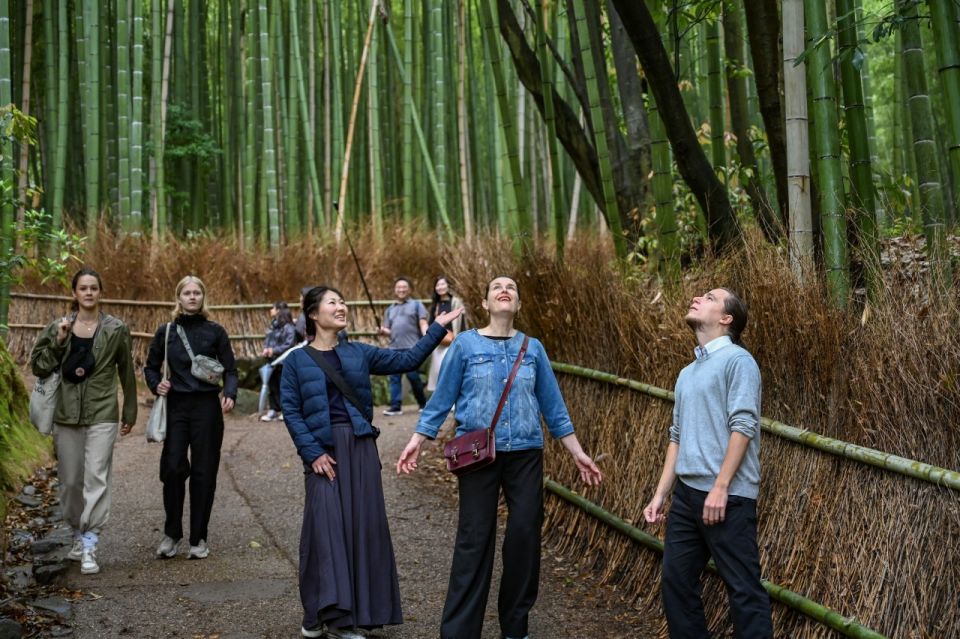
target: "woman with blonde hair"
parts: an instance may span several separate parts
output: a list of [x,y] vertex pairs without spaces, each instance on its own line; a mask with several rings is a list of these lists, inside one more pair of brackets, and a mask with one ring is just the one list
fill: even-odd
[[[160,478],[163,485],[163,500],[165,513],[164,536],[156,552],[158,559],[171,558],[176,555],[183,535],[182,517],[188,477],[190,494],[189,559],[204,559],[209,555],[208,528],[214,497],[224,428],[223,415],[233,409],[237,393],[238,381],[234,355],[225,328],[209,319],[206,307],[206,289],[199,277],[185,276],[175,288],[176,303],[172,323],[159,326],[151,343],[144,372],[148,387],[154,394],[167,397],[167,430],[160,459]],[[202,357],[217,360],[223,367],[222,381],[208,376],[198,377],[195,361]],[[161,377],[165,352],[169,379]]]
[[[61,372],[60,389],[54,415],[54,440],[57,454],[61,504],[64,518],[73,530],[74,543],[67,556],[72,560],[80,561],[82,574],[94,574],[100,571],[97,555],[99,535],[110,514],[113,448],[118,434],[128,435],[137,418],[136,380],[131,354],[131,339],[128,327],[120,320],[101,311],[102,282],[99,273],[84,266],[72,278],[72,314],[54,320],[40,334],[31,353],[31,370],[39,378],[45,378],[55,372]],[[117,391],[118,376],[123,392],[122,412],[118,410]]]

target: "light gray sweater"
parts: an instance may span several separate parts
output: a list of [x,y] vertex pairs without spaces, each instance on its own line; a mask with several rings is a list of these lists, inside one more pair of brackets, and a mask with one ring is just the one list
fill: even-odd
[[725,336],[713,340],[697,351],[698,358],[682,370],[675,385],[675,403],[669,441],[680,444],[675,470],[679,479],[695,490],[710,491],[721,468],[732,432],[740,432],[751,440],[744,457],[728,489],[728,494],[756,500],[759,490],[760,468],[759,462],[760,436],[761,379],[758,366],[750,353]]

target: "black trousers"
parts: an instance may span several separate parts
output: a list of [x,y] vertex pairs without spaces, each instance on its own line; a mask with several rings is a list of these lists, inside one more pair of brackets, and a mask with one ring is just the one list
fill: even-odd
[[268,382],[268,391],[269,405],[270,409],[278,413],[282,412],[280,400],[280,385],[282,373],[282,364],[274,366]]
[[536,600],[538,592],[543,514],[543,453],[540,449],[497,454],[496,462],[482,469],[459,477],[459,521],[449,584],[441,622],[441,639],[480,639],[487,598],[490,589],[495,553],[497,509],[501,487],[508,509],[506,531],[502,549],[503,569],[498,600],[498,609],[501,632],[504,636],[520,638],[528,635],[528,615]]
[[167,432],[160,459],[160,479],[163,484],[163,499],[166,518],[164,528],[165,534],[175,540],[183,538],[182,521],[187,479],[189,479],[190,503],[190,545],[197,545],[208,538],[208,526],[214,499],[224,428],[223,418],[218,392],[205,393],[171,393],[168,397]]
[[710,526],[704,524],[702,514],[707,493],[692,488],[678,480],[668,515],[663,561],[662,598],[671,639],[701,639],[710,636],[703,611],[701,574],[711,556],[726,586],[736,637],[744,639],[767,639],[773,636],[769,596],[761,584],[756,528],[756,501],[738,496],[729,496],[724,522]]

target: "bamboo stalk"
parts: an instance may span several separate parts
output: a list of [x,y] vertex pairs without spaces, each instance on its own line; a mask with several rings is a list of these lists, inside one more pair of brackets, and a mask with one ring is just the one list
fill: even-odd
[[[761,426],[764,431],[817,450],[893,472],[919,480],[960,491],[960,472],[909,459],[874,449],[832,438],[804,429],[766,418],[761,416]],[[673,392],[654,386],[612,374],[564,363],[552,362],[552,366],[555,371],[621,386],[667,401],[675,401]]]
[[[766,580],[762,580],[763,585],[772,598],[789,607],[846,636],[867,639],[883,639],[885,636],[856,622],[855,617],[845,617],[841,614],[793,591]],[[566,487],[546,477],[544,484],[545,488],[559,497],[583,510],[587,513],[648,548],[659,553],[663,553],[663,543],[656,537],[646,533]],[[712,572],[717,573],[715,563],[711,560],[707,567]]]
[[[175,302],[113,299],[102,299],[100,303],[106,305],[141,307],[161,307],[172,308]],[[13,292],[10,295],[11,299],[39,300],[50,301],[71,302],[74,298],[70,296]],[[258,309],[267,310],[272,307],[273,303],[257,303],[255,304],[243,304],[209,305],[205,308],[211,311],[222,310],[233,310]],[[370,304],[377,306],[388,306],[396,300],[358,300],[344,302],[349,307],[364,307]],[[431,303],[429,297],[418,300],[425,304]],[[292,307],[300,306],[298,301],[287,302]]]

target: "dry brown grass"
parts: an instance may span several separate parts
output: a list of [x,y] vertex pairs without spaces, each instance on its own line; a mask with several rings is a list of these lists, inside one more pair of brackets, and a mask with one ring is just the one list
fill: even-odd
[[[738,289],[750,305],[751,319],[743,338],[764,373],[764,415],[827,435],[953,469],[960,468],[960,352],[956,347],[957,289],[939,298],[899,273],[887,273],[887,286],[864,325],[859,314],[832,310],[819,283],[798,284],[780,253],[755,239],[738,255],[706,264],[668,291],[643,277],[617,271],[608,250],[584,238],[571,245],[563,265],[542,254],[517,262],[507,244],[487,238],[475,246],[445,244],[420,229],[399,229],[386,246],[378,249],[368,233],[355,240],[375,298],[389,298],[393,276],[403,273],[415,279],[415,294],[426,297],[434,275],[448,273],[477,322],[482,320],[479,304],[489,277],[502,272],[518,277],[523,303],[519,326],[544,341],[552,358],[672,388],[677,373],[692,357],[693,338],[681,319],[691,296],[719,284]],[[764,434],[759,524],[763,575],[892,637],[960,637],[960,494],[805,448]],[[206,238],[170,248],[151,263],[147,245],[126,241],[117,250],[104,238],[87,260],[103,272],[109,297],[170,298],[174,284],[186,272],[205,279],[214,303],[295,299],[301,284],[324,282],[338,284],[349,298],[359,299],[362,291],[347,252],[326,241],[293,245],[277,260],[264,253],[240,255],[234,246]],[[672,405],[625,389],[561,375],[566,400],[586,449],[601,458],[607,481],[585,495],[625,519],[639,523],[660,472]],[[551,497],[547,517],[548,540],[633,599],[637,608],[659,617],[659,557]],[[774,607],[778,637],[827,637],[834,633],[778,604]],[[725,594],[718,579],[710,578],[706,589],[711,626],[717,634],[728,631]],[[216,316],[233,332],[263,332],[264,313],[247,311]],[[575,471],[559,445],[550,444],[546,472],[562,483],[574,485]],[[153,309],[126,316],[135,330],[152,331],[164,316]],[[54,316],[40,304],[18,309],[42,324]],[[373,321],[361,310],[355,325],[367,329]]]

